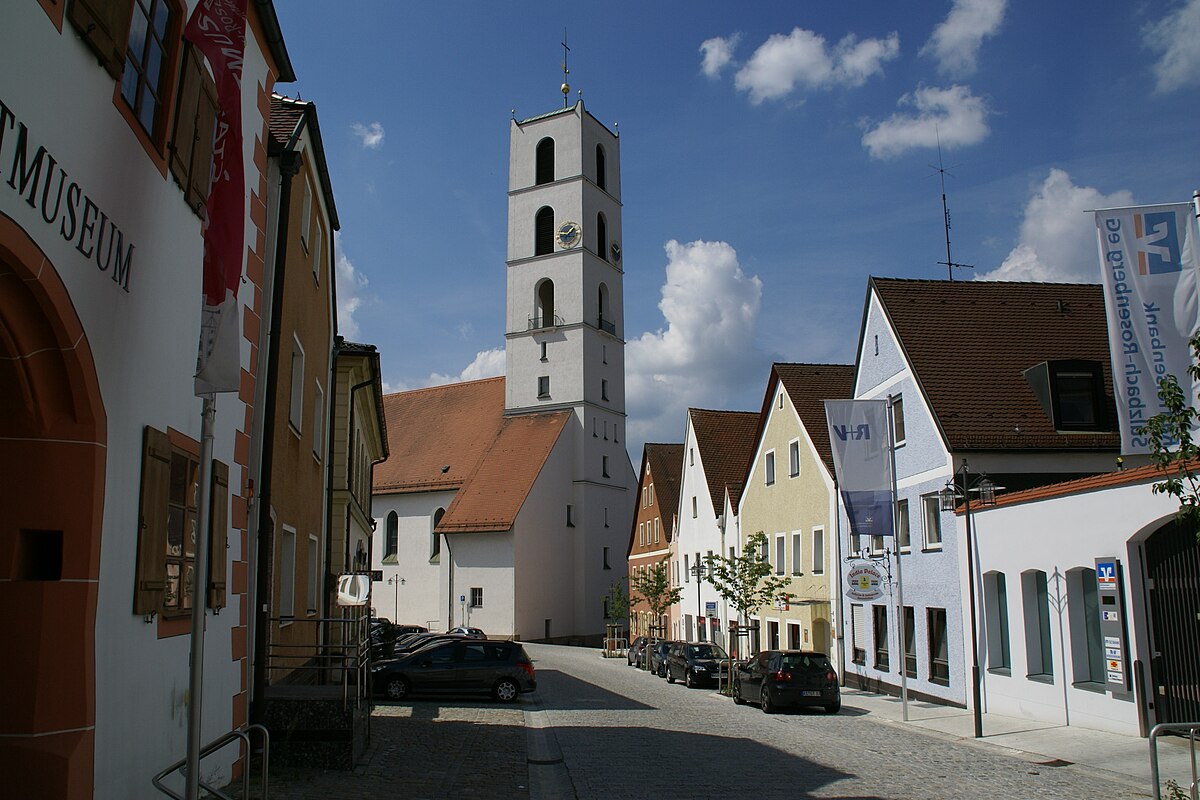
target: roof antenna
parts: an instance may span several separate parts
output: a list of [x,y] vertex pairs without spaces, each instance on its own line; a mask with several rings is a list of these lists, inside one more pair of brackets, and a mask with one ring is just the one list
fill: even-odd
[[561,64],[563,75],[563,82],[561,86],[561,91],[563,95],[564,103],[564,109],[568,107],[568,100],[570,88],[567,78],[569,71],[567,63],[567,55],[569,51],[569,47],[566,43],[566,30],[564,27],[564,38],[561,44],[564,49],[564,58]]
[[951,256],[950,234],[951,222],[947,204],[945,189],[945,176],[950,173],[943,167],[942,154],[940,144],[940,133],[935,123],[935,135],[937,139],[939,162],[937,167],[929,166],[939,174],[941,185],[941,196],[943,208],[945,238],[946,246],[946,261],[937,263],[947,265],[949,279],[952,283],[954,279],[953,272],[954,268],[974,269],[974,265],[953,262]]

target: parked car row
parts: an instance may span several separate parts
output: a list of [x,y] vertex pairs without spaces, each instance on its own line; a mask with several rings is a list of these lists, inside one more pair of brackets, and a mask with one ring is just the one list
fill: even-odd
[[[733,664],[731,693],[736,704],[755,703],[768,715],[787,707],[818,706],[833,714],[841,709],[840,688],[838,676],[827,656],[817,652],[798,650],[767,650]],[[724,684],[728,677],[729,657],[719,645],[703,642],[651,641],[639,636],[631,645],[627,663],[632,666],[644,666],[648,657],[650,671],[672,683],[683,681],[687,687]]]

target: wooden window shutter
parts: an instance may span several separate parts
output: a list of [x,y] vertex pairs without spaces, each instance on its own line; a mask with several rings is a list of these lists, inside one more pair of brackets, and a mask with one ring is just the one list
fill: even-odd
[[91,49],[95,52],[102,66],[115,79],[120,79],[123,72],[133,0],[72,0],[68,8],[68,19]]
[[136,565],[134,605],[133,612],[137,614],[151,614],[161,610],[166,579],[166,549],[171,461],[171,451],[167,434],[146,425],[144,432],[137,560]]
[[171,172],[185,193],[185,202],[204,219],[211,178],[211,168],[217,112],[216,88],[212,78],[204,67],[199,52],[189,45],[183,64],[177,108],[175,131],[171,147]]
[[199,63],[199,55],[193,46],[188,45],[182,62],[179,91],[177,99],[175,129],[170,148],[170,169],[177,183],[186,190],[188,185],[188,175],[196,137],[196,118],[200,78],[203,70]]
[[227,551],[229,495],[229,466],[219,461],[214,461],[212,474],[211,519],[211,530],[209,560],[208,601],[207,605],[212,610],[226,607],[226,589],[228,556]]

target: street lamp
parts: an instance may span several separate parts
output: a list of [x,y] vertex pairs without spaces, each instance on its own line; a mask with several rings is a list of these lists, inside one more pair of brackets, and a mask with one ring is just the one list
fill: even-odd
[[398,592],[399,586],[405,584],[405,580],[398,575],[392,575],[387,581],[388,584],[394,586],[394,609],[393,622],[399,624],[398,603]]
[[973,535],[970,492],[978,492],[980,505],[986,506],[995,505],[995,484],[985,476],[980,476],[975,486],[971,486],[968,464],[965,458],[956,474],[959,479],[958,486],[952,478],[939,493],[941,511],[955,511],[958,499],[964,500],[971,632],[973,713],[975,738],[982,738],[981,681],[978,652]]
[[695,565],[689,570],[696,577],[697,587],[697,616],[696,620],[697,630],[697,640],[700,640],[699,632],[700,628],[701,612],[701,583],[705,575],[705,565],[698,560]]

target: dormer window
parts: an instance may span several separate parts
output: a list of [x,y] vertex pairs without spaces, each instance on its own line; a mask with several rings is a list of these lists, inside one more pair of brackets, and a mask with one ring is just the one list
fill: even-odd
[[1023,372],[1057,431],[1094,431],[1109,430],[1105,420],[1104,405],[1105,401],[1102,366],[1099,362],[1075,359],[1043,362]]

